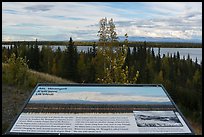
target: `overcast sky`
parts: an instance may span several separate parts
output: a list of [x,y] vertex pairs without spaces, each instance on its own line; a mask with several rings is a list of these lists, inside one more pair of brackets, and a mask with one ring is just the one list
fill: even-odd
[[202,3],[200,2],[159,2],[108,2],[46,2],[2,2],[2,40],[35,40],[36,38],[39,40],[69,40],[69,36],[76,40],[94,40],[98,39],[97,32],[99,29],[99,20],[106,16],[108,20],[113,18],[118,36],[123,36],[127,32],[129,36],[152,37],[179,38],[184,39],[197,39],[202,40]]

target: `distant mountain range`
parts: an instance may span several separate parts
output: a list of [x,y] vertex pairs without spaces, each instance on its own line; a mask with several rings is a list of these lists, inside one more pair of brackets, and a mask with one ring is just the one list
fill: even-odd
[[[144,42],[142,41],[151,42],[172,42],[187,43],[202,43],[202,40],[200,39],[187,39],[175,38],[171,38],[155,37],[143,37],[129,36],[128,39],[128,41],[132,41],[131,42],[135,41],[139,41]],[[118,39],[120,41],[124,41],[125,39],[125,37],[123,36],[119,36]],[[95,40],[81,40],[84,41],[91,41],[96,42],[99,40],[97,39]]]
[[170,101],[165,102],[161,102],[147,101],[96,101],[80,100],[30,100],[29,104],[30,103],[43,103],[58,104],[58,103],[65,104],[138,104],[149,105],[153,104],[162,105],[172,105]]
[[[128,39],[128,41],[139,41],[154,42],[177,42],[192,43],[202,43],[202,40],[198,39],[188,39],[172,38],[168,38],[156,37],[158,38],[154,37],[139,37],[129,36]],[[126,39],[123,37],[119,37],[119,41],[123,41]]]

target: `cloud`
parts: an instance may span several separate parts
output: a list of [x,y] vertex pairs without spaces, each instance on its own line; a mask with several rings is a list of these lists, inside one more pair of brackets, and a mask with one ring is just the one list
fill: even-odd
[[49,17],[61,20],[87,20],[84,18],[72,17],[58,16],[51,16]]
[[17,14],[17,12],[18,11],[14,10],[6,9],[8,10],[4,10],[3,13],[8,14]]
[[125,33],[126,31],[130,35],[137,36],[156,37],[167,37],[174,38],[191,39],[195,36],[202,37],[201,32],[202,34],[202,23],[201,19],[202,15],[198,12],[192,12],[188,14],[186,13],[179,16],[171,17],[173,16],[163,17],[157,17],[150,19],[141,19],[126,21],[116,21],[116,26],[121,28],[118,33],[121,35]]
[[[76,37],[76,39],[97,39],[97,32],[99,28],[98,22],[102,17],[113,18],[116,25],[116,30],[119,36],[123,36],[126,32],[130,36],[162,37],[166,37],[188,39],[195,37],[202,39],[202,2],[172,2],[168,3],[156,2],[151,3],[151,2],[140,3],[134,2],[125,3],[117,2],[110,3],[100,2],[61,2],[50,3],[42,2],[2,2],[2,34],[3,40],[9,37],[14,39],[21,38],[11,33],[28,34],[43,36],[49,40],[53,38],[54,35],[70,34]],[[23,32],[26,30],[30,30],[25,33]]]
[[35,12],[42,11],[47,11],[51,10],[51,8],[55,5],[34,5],[32,6],[28,6],[23,8],[29,11]]
[[47,101],[45,100],[49,101],[54,100],[52,101],[59,100],[82,100],[102,102],[105,101],[109,102],[116,101],[137,101],[154,102],[169,102],[170,100],[166,97],[158,96],[160,97],[151,97],[145,96],[129,95],[111,94],[102,94],[98,92],[75,92],[69,93],[69,92],[67,93],[57,93],[53,95],[50,95],[45,97],[45,95],[36,95],[32,96],[31,100],[34,101],[42,100]]

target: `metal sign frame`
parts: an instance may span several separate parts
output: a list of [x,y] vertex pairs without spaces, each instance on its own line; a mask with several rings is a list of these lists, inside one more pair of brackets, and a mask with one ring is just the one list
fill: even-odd
[[[186,118],[184,116],[179,109],[164,87],[162,84],[92,84],[90,83],[86,84],[80,83],[82,84],[76,83],[63,84],[49,83],[38,83],[32,91],[30,95],[22,107],[20,112],[16,115],[14,119],[5,133],[5,135],[34,135],[32,134],[39,135],[59,135],[58,133],[15,133],[17,132],[13,133],[11,132],[10,131],[17,120],[18,118],[21,114],[35,92],[39,85],[40,86],[70,86],[86,87],[90,86],[95,87],[93,86],[100,87],[136,87],[161,87],[169,99],[173,106],[180,115],[181,117],[184,121],[189,129],[190,129],[191,133],[163,133],[166,135],[195,135],[195,133],[193,129],[190,125]],[[162,133],[151,133],[154,135],[159,135]],[[60,135],[68,135],[67,133],[60,133]],[[77,135],[77,133],[70,133],[69,135]],[[146,134],[138,133],[138,135],[148,135]],[[129,135],[128,133],[124,135]],[[113,134],[110,135],[114,135],[114,132]],[[137,134],[136,132],[135,135]],[[78,135],[80,135],[79,133]],[[99,135],[98,133],[97,135]],[[130,135],[132,135],[131,133]]]

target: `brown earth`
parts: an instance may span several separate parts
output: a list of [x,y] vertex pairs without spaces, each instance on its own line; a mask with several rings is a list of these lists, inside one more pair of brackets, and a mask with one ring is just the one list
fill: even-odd
[[11,123],[17,115],[21,110],[23,106],[23,105],[29,96],[32,91],[32,89],[23,89],[17,88],[14,86],[10,86],[3,84],[2,85],[2,134],[4,134],[10,125]]

